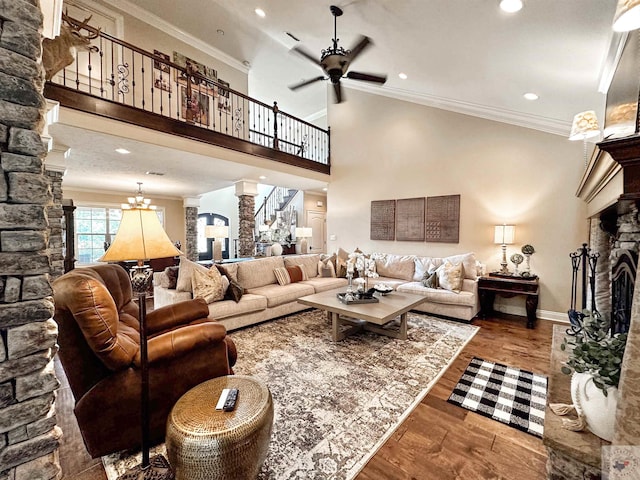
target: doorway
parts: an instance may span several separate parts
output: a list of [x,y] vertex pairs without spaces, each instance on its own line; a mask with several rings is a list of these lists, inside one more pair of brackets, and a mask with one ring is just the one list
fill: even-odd
[[312,230],[312,236],[309,242],[309,253],[326,253],[326,212],[322,211],[306,210],[306,223]]

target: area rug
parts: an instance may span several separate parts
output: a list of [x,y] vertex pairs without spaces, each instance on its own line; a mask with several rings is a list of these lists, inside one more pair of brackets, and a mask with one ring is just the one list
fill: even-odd
[[469,364],[449,398],[449,402],[484,416],[501,422],[517,429],[539,437],[543,434],[547,386],[547,378],[541,375],[474,357]]
[[[368,332],[357,334],[335,344],[331,339],[331,326],[325,313],[318,310],[311,310],[231,333],[239,353],[234,371],[238,374],[251,375],[261,379],[268,385],[274,399],[274,425],[268,454],[259,479],[352,479],[414,407],[425,395],[477,331],[476,327],[414,313],[408,315],[408,341],[398,340]],[[102,458],[109,480],[113,480],[129,466],[141,460],[125,452]],[[163,444],[154,450],[163,453]]]

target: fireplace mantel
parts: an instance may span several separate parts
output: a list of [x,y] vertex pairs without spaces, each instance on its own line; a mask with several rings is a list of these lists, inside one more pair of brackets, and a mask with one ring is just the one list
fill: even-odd
[[597,144],[600,150],[607,152],[623,168],[623,193],[620,198],[630,200],[636,200],[640,199],[640,134],[636,134],[626,137],[605,140]]

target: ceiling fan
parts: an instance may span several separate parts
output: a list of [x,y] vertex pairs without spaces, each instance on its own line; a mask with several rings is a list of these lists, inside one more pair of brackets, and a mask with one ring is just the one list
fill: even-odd
[[335,103],[341,103],[343,99],[342,90],[340,82],[342,78],[347,78],[353,80],[363,81],[382,84],[386,82],[387,76],[371,74],[353,71],[347,71],[349,66],[372,42],[368,37],[362,36],[351,50],[346,50],[338,45],[339,40],[337,37],[337,18],[343,14],[343,10],[336,6],[330,6],[330,10],[334,18],[334,36],[332,40],[332,46],[324,50],[322,50],[320,60],[312,54],[298,46],[294,47],[292,51],[311,61],[322,69],[326,75],[322,75],[314,78],[305,80],[299,83],[288,86],[292,90],[296,90],[318,81],[329,79],[333,85],[335,94]]

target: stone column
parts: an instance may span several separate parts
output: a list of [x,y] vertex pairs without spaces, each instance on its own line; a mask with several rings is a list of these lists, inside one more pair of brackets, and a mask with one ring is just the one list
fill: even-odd
[[52,201],[47,207],[47,215],[49,226],[49,243],[51,266],[51,279],[53,280],[64,273],[63,226],[62,187],[62,179],[64,171],[60,171],[56,169],[45,168],[45,174],[49,180],[52,196]]
[[235,194],[239,199],[239,206],[238,253],[240,257],[248,257],[255,255],[255,198],[258,194],[257,187],[257,182],[242,180],[235,183]]
[[182,250],[185,254],[186,258],[192,261],[197,261],[199,258],[197,240],[198,231],[197,233],[198,208],[200,204],[199,198],[184,198],[183,203],[185,210],[185,244]]
[[43,80],[39,61],[41,53],[41,34],[43,19],[38,0],[0,0],[0,479],[23,480],[29,479],[48,480],[61,477],[57,453],[61,431],[56,425],[54,399],[59,384],[54,372],[53,357],[57,350],[57,326],[53,319],[52,291],[49,280],[50,273],[48,209],[54,205],[49,181],[43,170],[43,161],[46,151],[41,139],[45,101],[42,95]]

